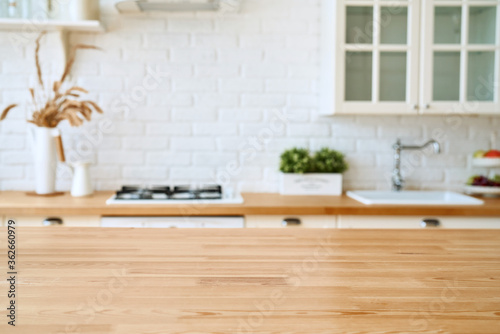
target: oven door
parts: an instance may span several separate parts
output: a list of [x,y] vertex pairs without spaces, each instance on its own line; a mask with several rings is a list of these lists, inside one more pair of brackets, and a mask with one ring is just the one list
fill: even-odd
[[101,217],[101,227],[116,228],[244,228],[244,217],[203,217],[180,216],[176,217]]

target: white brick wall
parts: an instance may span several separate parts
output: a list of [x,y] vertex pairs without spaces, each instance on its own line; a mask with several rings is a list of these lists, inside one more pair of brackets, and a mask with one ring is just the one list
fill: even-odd
[[[406,168],[409,172],[408,185],[416,188],[459,189],[461,183],[470,175],[482,171],[471,168],[470,153],[477,149],[490,147],[490,134],[496,132],[496,146],[500,148],[500,119],[488,117],[450,119],[446,117],[359,116],[327,118],[318,116],[320,0],[244,0],[241,14],[181,13],[154,14],[149,17],[121,16],[115,13],[112,0],[101,0],[108,33],[71,33],[69,39],[72,44],[92,43],[103,48],[103,52],[86,50],[79,53],[75,67],[74,80],[89,90],[106,111],[104,116],[112,125],[111,130],[98,134],[102,124],[96,120],[84,128],[72,129],[65,124],[62,129],[69,156],[94,159],[93,176],[97,189],[113,189],[124,183],[157,183],[212,182],[234,164],[239,171],[230,175],[230,183],[244,191],[277,191],[277,172],[280,153],[286,148],[300,146],[316,149],[327,146],[346,152],[351,168],[345,175],[347,188],[388,188],[387,179],[392,167],[391,146],[399,136],[409,143],[421,143],[432,136],[443,135],[443,155],[427,154],[423,157],[405,156]],[[25,111],[24,106],[11,114],[0,126],[0,190],[28,190],[33,188],[33,173],[31,153],[26,134]],[[0,106],[18,102],[24,103],[28,98],[28,84],[35,82],[32,43],[16,50],[10,45],[7,32],[0,32]],[[149,68],[167,74],[156,87],[141,95],[140,88]],[[290,118],[288,124],[273,124],[275,112],[287,110]],[[50,64],[45,56],[44,68],[57,68],[59,64]],[[58,182],[62,190],[67,190],[68,179]],[[90,147],[90,152],[78,152],[81,147]]]

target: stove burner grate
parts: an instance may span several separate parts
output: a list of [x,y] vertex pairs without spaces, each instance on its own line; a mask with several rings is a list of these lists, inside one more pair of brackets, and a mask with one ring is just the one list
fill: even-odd
[[221,185],[208,185],[200,187],[180,186],[171,187],[167,186],[153,186],[144,188],[139,186],[123,186],[122,189],[116,192],[116,199],[119,200],[201,200],[206,199],[215,200],[223,198],[222,189]]

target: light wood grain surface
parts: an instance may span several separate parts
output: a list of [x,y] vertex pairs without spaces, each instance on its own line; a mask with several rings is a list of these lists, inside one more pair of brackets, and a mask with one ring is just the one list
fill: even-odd
[[245,202],[237,205],[220,204],[208,205],[195,203],[187,205],[105,205],[106,200],[112,196],[113,192],[98,192],[90,197],[80,198],[74,198],[67,194],[57,197],[36,197],[28,196],[23,192],[0,192],[0,215],[90,215],[113,216],[177,216],[181,215],[200,216],[233,216],[256,215],[378,215],[417,216],[423,215],[434,216],[465,216],[500,217],[500,199],[486,199],[484,206],[418,206],[384,205],[367,206],[345,196],[282,196],[278,194],[262,193],[249,193],[243,194]]
[[[0,333],[115,333],[119,334],[190,333],[234,334],[238,333],[281,334],[318,333],[466,333],[491,334],[500,332],[500,231],[420,230],[411,231],[339,230],[154,230],[80,228],[18,228],[18,322],[15,329],[7,327],[4,315],[0,324]],[[7,283],[3,278],[0,282],[0,304],[5,311]],[[2,275],[6,270],[6,260],[1,260],[0,265]]]

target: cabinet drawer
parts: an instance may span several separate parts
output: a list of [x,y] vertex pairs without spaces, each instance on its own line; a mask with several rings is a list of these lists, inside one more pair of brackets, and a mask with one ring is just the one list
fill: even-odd
[[442,217],[420,216],[339,216],[338,223],[338,228],[371,229],[410,229],[433,228],[466,229],[500,229],[500,217]]
[[243,228],[244,224],[243,217],[191,217],[188,216],[184,217],[101,217],[101,226],[109,228]]
[[4,217],[4,225],[8,219],[13,219],[18,226],[45,226],[44,221],[48,218],[58,218],[62,220],[62,225],[54,224],[58,226],[75,227],[100,227],[100,216],[17,216],[15,217]]
[[336,216],[296,216],[292,215],[288,216],[268,215],[253,215],[245,217],[245,226],[248,228],[336,228]]

